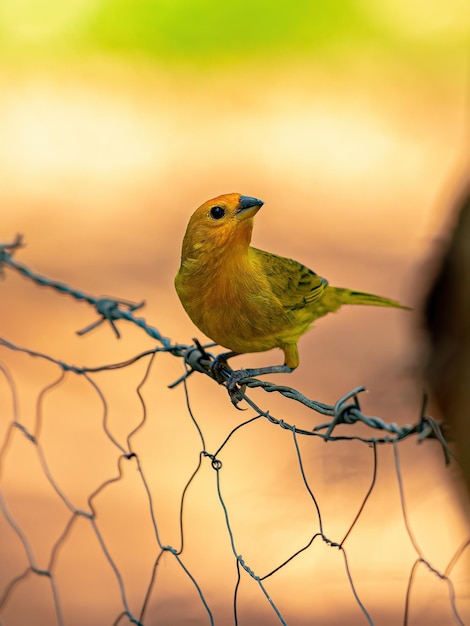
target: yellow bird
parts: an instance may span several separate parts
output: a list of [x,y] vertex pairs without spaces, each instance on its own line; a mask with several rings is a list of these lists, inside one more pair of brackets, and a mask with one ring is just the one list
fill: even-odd
[[344,304],[354,304],[406,308],[396,301],[367,293],[329,286],[328,281],[297,261],[279,256],[250,246],[254,217],[264,203],[259,199],[235,193],[219,196],[206,202],[196,210],[190,219],[183,241],[180,267],[175,279],[176,290],[184,308],[195,325],[209,338],[231,351],[218,357],[225,359],[239,354],[265,351],[279,347],[284,353],[284,365],[267,367],[242,371],[244,376],[293,371],[299,365],[298,340],[310,327],[314,320],[337,310]]

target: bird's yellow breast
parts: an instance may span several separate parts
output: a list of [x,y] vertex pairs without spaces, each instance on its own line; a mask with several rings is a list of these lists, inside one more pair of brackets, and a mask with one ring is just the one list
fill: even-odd
[[285,310],[279,299],[273,292],[269,281],[259,260],[254,254],[246,254],[237,259],[225,258],[221,264],[204,265],[188,260],[183,263],[175,279],[175,286],[184,308],[195,325],[212,340],[234,352],[252,352],[268,350],[285,342],[295,341],[309,325],[309,321],[305,320],[300,330]]

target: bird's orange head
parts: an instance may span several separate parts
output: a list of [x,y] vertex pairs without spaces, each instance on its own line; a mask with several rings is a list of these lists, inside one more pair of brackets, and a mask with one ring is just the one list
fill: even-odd
[[261,200],[236,193],[222,195],[207,201],[196,210],[190,219],[184,239],[182,255],[183,259],[199,257],[208,254],[213,256],[226,253],[232,250],[248,248],[250,242],[253,225],[253,218],[263,204]]

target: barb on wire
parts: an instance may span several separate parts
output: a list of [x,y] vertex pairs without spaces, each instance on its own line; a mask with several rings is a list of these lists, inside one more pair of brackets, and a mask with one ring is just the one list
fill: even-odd
[[4,268],[4,264],[10,262],[12,258],[13,253],[20,248],[24,247],[23,238],[21,234],[17,234],[14,240],[10,243],[0,243],[0,278],[5,276]]
[[121,312],[128,311],[126,312],[132,313],[140,309],[145,305],[145,301],[141,301],[140,303],[135,303],[125,300],[108,297],[100,297],[93,303],[98,313],[101,317],[97,320],[93,322],[83,329],[76,331],[78,335],[83,335],[91,331],[107,321],[111,326],[115,334],[116,338],[120,339],[120,333],[115,323],[117,320],[122,319]]
[[48,287],[60,293],[70,296],[79,301],[83,301],[94,307],[100,318],[81,330],[76,332],[80,335],[85,334],[105,322],[109,322],[116,337],[121,337],[115,322],[119,320],[127,320],[142,328],[150,337],[158,341],[164,348],[178,352],[178,347],[172,345],[169,339],[162,336],[157,329],[146,324],[145,320],[134,316],[134,312],[140,309],[145,305],[145,301],[134,303],[128,300],[102,296],[96,297],[74,288],[62,282],[51,279],[35,272],[25,265],[13,258],[13,253],[19,248],[24,246],[21,234],[10,244],[0,244],[0,271],[4,271],[5,265],[16,271],[29,280],[42,287]]

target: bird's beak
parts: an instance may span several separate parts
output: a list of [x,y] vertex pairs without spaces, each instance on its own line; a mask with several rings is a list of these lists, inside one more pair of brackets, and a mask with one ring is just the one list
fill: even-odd
[[255,215],[264,203],[264,202],[260,200],[253,197],[245,196],[241,195],[240,198],[239,203],[236,214],[239,219],[244,219],[252,217]]

